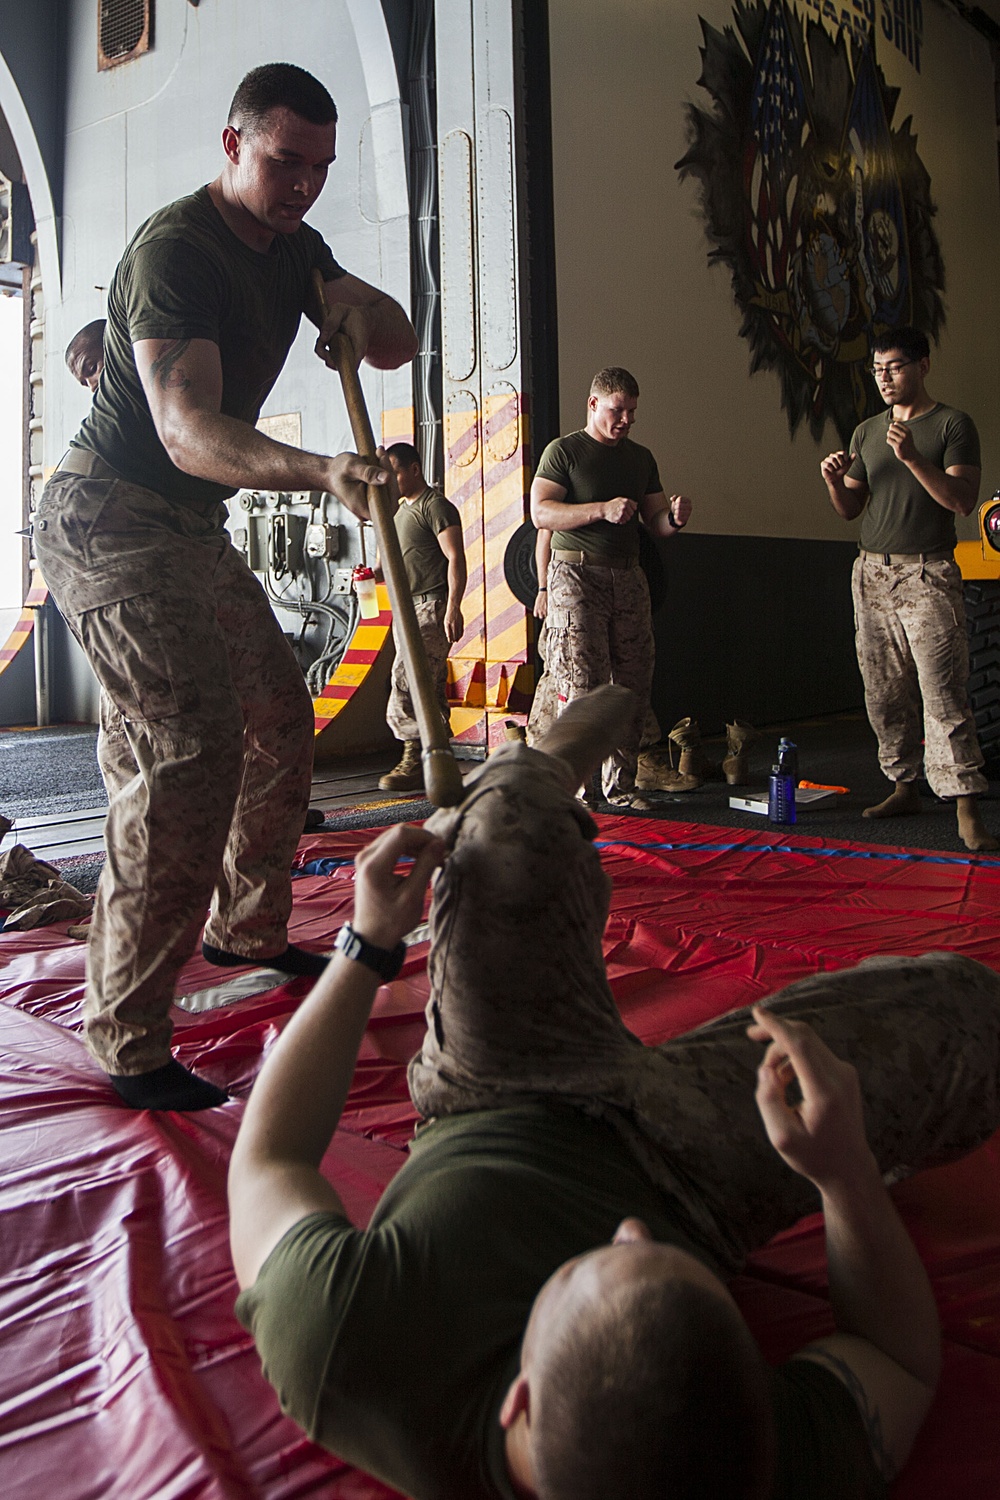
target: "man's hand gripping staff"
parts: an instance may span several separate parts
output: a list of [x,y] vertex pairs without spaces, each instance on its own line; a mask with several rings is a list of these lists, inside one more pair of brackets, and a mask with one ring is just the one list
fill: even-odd
[[[397,648],[403,657],[423,749],[425,784],[430,801],[437,807],[452,806],[461,801],[463,784],[460,771],[449,745],[449,728],[442,719],[405,571],[401,549],[393,519],[397,498],[395,482],[390,473],[391,488],[374,484],[368,489],[368,510],[375,527],[378,550],[396,625]],[[329,352],[339,372],[356,445],[364,460],[379,458],[357,371],[357,350],[346,330],[330,335]],[[314,287],[324,323],[320,343],[326,338],[328,315],[325,286],[320,272],[314,271]]]

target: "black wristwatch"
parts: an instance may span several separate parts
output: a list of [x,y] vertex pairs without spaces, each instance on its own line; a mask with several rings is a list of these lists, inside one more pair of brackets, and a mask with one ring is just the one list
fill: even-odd
[[402,940],[391,950],[370,943],[355,931],[352,925],[348,922],[341,927],[334,944],[334,950],[343,953],[345,957],[369,967],[385,982],[393,980],[399,973],[406,956],[406,944]]
[[688,522],[677,523],[674,519],[672,510],[668,509],[668,522],[672,529],[677,530],[684,529]]

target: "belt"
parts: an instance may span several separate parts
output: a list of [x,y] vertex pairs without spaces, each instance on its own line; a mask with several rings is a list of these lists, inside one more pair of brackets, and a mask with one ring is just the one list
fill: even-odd
[[444,600],[447,596],[445,592],[432,590],[415,594],[412,596],[414,603],[418,603]]
[[553,549],[551,555],[554,560],[574,565],[595,566],[617,569],[627,570],[639,565],[639,557],[619,556],[606,556],[576,551]]
[[123,477],[92,451],[80,448],[70,448],[63,456],[56,466],[55,472],[68,473],[103,480],[116,481]]
[[860,549],[860,555],[881,562],[886,565],[897,563],[902,564],[922,563],[940,560],[954,560],[954,548],[947,548],[927,552],[911,553],[879,553]]

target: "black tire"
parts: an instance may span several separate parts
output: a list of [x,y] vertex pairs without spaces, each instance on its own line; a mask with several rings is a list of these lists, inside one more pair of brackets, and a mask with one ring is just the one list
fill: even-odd
[[987,774],[993,777],[1000,776],[1000,580],[965,581],[964,594],[970,658],[969,700],[974,716],[979,744],[984,757]]
[[529,610],[533,608],[537,592],[537,575],[534,556],[536,529],[530,520],[525,520],[513,533],[507,545],[504,560],[505,579],[509,588],[519,602]]

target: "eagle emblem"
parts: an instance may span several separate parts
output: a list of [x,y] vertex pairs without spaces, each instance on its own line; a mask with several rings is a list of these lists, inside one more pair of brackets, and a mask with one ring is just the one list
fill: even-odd
[[869,370],[874,339],[892,326],[915,325],[935,339],[943,322],[944,268],[934,228],[929,176],[919,156],[911,118],[893,128],[899,90],[888,86],[876,59],[874,27],[862,41],[843,28],[834,39],[819,21],[805,21],[783,0],[738,1],[733,12],[735,25],[720,32],[702,19],[702,71],[699,84],[714,100],[713,108],[687,107],[689,150],[676,166],[681,178],[698,178],[707,233],[712,244],[708,263],[726,263],[751,354],[750,371],[779,371],[783,405],[793,434],[804,419],[818,440],[829,417],[846,446],[857,422],[884,409]]

